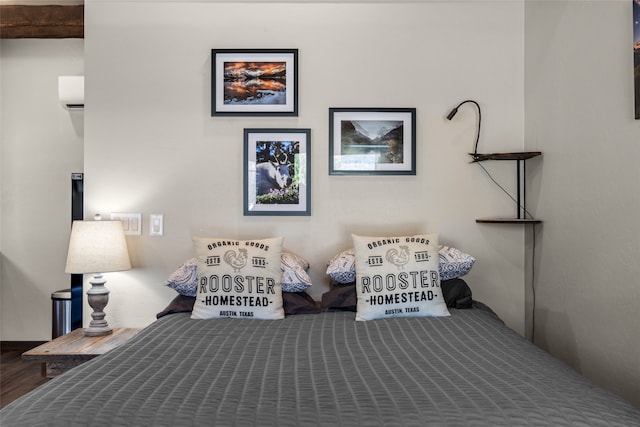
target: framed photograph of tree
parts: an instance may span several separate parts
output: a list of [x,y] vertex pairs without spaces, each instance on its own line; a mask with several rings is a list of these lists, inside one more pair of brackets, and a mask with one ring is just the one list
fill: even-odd
[[244,215],[290,215],[307,216],[311,215],[310,174],[311,161],[310,154],[311,129],[244,129]]

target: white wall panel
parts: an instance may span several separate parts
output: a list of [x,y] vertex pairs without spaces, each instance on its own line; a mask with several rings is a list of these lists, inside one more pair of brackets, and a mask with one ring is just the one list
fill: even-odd
[[[162,286],[167,276],[192,254],[192,235],[224,236],[241,238],[283,235],[285,246],[309,259],[314,287],[311,294],[318,299],[327,288],[326,263],[336,252],[350,246],[350,232],[373,234],[440,232],[443,243],[455,245],[479,258],[469,281],[479,299],[487,301],[518,331],[524,334],[524,231],[520,228],[475,225],[475,217],[515,213],[512,204],[467,157],[475,136],[475,112],[464,108],[452,123],[444,119],[449,110],[464,98],[475,98],[484,108],[482,149],[520,151],[523,146],[523,4],[511,2],[433,3],[245,3],[95,2],[86,4],[86,102],[86,130],[87,214],[118,212],[164,213],[165,233],[163,238],[129,237],[135,269],[109,283],[113,293],[108,314],[115,325],[141,326],[150,322],[174,294]],[[242,178],[243,128],[260,127],[312,128],[312,217],[244,217],[242,213]],[[417,175],[389,177],[340,177],[328,175],[328,109],[332,107],[417,107]],[[215,48],[299,48],[299,117],[210,117],[210,49]],[[514,169],[488,165],[506,186],[512,186]]]

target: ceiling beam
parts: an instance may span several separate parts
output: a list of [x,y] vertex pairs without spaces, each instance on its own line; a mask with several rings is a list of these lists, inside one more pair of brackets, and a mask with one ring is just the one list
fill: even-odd
[[56,39],[63,38],[84,38],[84,5],[67,6],[53,5],[40,6],[18,5],[0,5],[0,38],[7,39],[30,38]]

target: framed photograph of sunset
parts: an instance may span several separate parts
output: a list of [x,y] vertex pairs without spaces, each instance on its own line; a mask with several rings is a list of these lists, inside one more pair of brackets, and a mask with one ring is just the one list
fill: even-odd
[[211,116],[226,115],[246,116],[269,115],[298,116],[298,49],[212,49],[212,87]]

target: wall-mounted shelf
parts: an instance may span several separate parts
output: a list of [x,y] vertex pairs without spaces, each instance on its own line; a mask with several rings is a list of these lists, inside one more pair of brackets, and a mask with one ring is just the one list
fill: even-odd
[[512,218],[480,218],[475,220],[478,223],[484,223],[507,224],[538,224],[543,222],[537,219],[532,219],[528,218],[524,219]]
[[473,158],[472,162],[478,162],[488,160],[512,160],[521,161],[525,160],[542,155],[542,152],[514,152],[510,153],[500,153],[484,154],[480,154],[468,153]]
[[516,199],[517,207],[517,218],[485,218],[476,220],[477,223],[516,224],[538,224],[542,222],[541,220],[526,218],[526,189],[525,185],[526,167],[526,160],[542,155],[541,152],[536,151],[534,152],[520,152],[484,154],[470,153],[472,157],[472,163],[490,160],[505,160],[516,161],[517,187],[517,195]]

